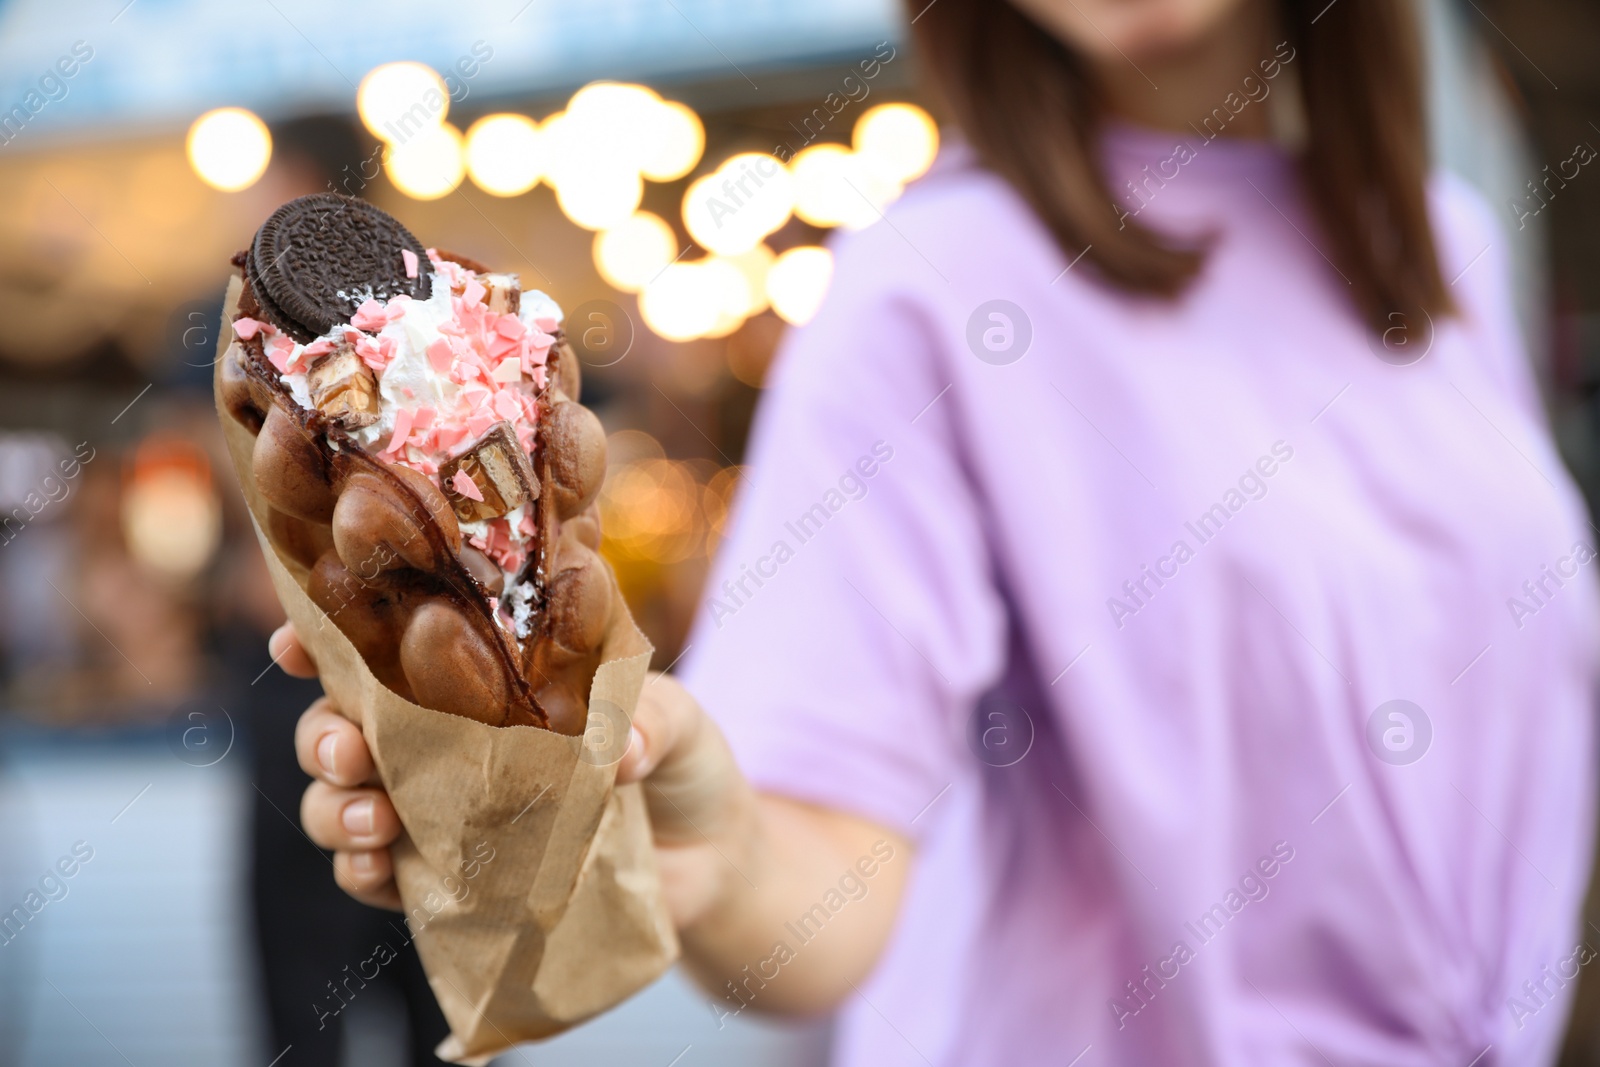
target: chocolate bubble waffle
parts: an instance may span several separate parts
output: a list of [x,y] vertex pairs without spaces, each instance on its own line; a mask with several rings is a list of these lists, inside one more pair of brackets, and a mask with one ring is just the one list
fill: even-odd
[[470,260],[424,247],[396,220],[368,203],[331,193],[292,200],[276,211],[234,261],[242,281],[220,372],[223,409],[255,437],[248,473],[266,510],[265,533],[281,556],[304,567],[307,596],[350,640],[383,686],[424,707],[494,725],[536,725],[572,735],[583,731],[589,690],[614,613],[624,610],[610,570],[597,554],[600,535],[596,498],[605,469],[605,438],[597,418],[579,404],[579,366],[561,331],[561,312],[549,298]]

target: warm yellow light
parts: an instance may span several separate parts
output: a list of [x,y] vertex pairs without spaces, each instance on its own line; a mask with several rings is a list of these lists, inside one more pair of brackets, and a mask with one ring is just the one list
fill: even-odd
[[721,298],[715,277],[708,277],[701,262],[679,262],[669,266],[653,281],[646,285],[639,297],[641,316],[652,331],[668,340],[685,341],[704,336],[717,327],[722,316]]
[[853,146],[868,166],[890,182],[905,184],[926,172],[937,154],[939,139],[937,126],[925,110],[912,104],[892,103],[870,108],[856,123],[853,134]]
[[459,186],[464,177],[466,168],[461,133],[452,124],[427,129],[390,148],[385,159],[385,170],[392,183],[403,193],[415,199],[430,200],[447,195]]
[[595,82],[580,88],[570,99],[566,110],[568,115],[576,117],[624,145],[637,156],[654,122],[661,100],[655,92],[641,85],[610,82]]
[[258,180],[270,161],[272,146],[270,132],[259,118],[247,110],[230,107],[209,111],[195,120],[188,132],[186,145],[189,162],[199,177],[214,188],[225,191],[237,191],[248,187]]
[[736,263],[727,258],[712,256],[700,262],[702,283],[711,289],[715,296],[717,307],[717,318],[703,336],[714,338],[726,336],[738,328],[758,302],[751,288],[748,278]]
[[545,172],[544,148],[537,125],[530,119],[520,114],[502,113],[483,117],[474,123],[466,133],[465,148],[467,169],[475,184],[494,195],[506,197],[518,195],[534,187]]
[[610,285],[624,292],[638,292],[673,261],[678,254],[677,239],[669,225],[659,217],[647,211],[637,211],[617,226],[597,233],[594,244],[594,259],[599,273]]
[[612,166],[599,165],[583,171],[569,170],[554,179],[559,207],[574,224],[590,230],[603,230],[619,226],[636,211],[642,198],[642,182],[637,172]]
[[900,194],[902,187],[867,165],[859,154],[838,145],[824,144],[810,147],[799,153],[791,163],[795,186],[796,214],[809,223],[820,227],[841,226],[857,230],[881,218],[882,210]]
[[766,283],[767,295],[775,312],[786,321],[798,325],[808,322],[815,314],[828,288],[833,268],[832,254],[826,249],[816,246],[802,246],[790,249],[777,257],[768,273]]
[[794,207],[793,179],[782,163],[767,153],[751,152],[733,156],[712,173],[692,183],[685,195],[683,213],[686,227],[697,242],[711,252],[723,255],[736,255],[752,248],[789,219]]
[[402,144],[426,130],[441,125],[448,115],[449,95],[443,80],[433,69],[422,63],[406,61],[384,64],[373,69],[363,78],[357,91],[357,109],[364,125],[374,136],[392,145]]
[[759,244],[753,248],[736,256],[727,257],[723,260],[735,267],[743,276],[747,295],[742,303],[736,306],[730,305],[729,309],[743,318],[764,311],[768,305],[766,293],[766,279],[777,256],[766,244]]
[[661,101],[654,109],[641,157],[643,176],[654,181],[672,181],[687,175],[699,162],[705,146],[704,127],[698,115],[686,105],[675,101]]

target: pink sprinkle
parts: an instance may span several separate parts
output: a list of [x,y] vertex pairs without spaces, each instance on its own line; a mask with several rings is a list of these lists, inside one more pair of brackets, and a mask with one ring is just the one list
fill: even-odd
[[378,348],[386,364],[394,358],[394,351],[396,346],[396,342],[394,336],[384,335],[378,338]]
[[497,613],[499,605],[499,598],[495,597],[487,597],[488,603],[491,608],[491,613]]
[[462,297],[463,302],[469,307],[475,306],[483,303],[486,290],[484,286],[474,278],[469,278],[466,283]]
[[472,479],[465,471],[457,469],[451,480],[451,484],[459,494],[475,501],[482,502],[484,498],[481,492]]
[[289,374],[289,358],[284,349],[275,346],[267,352],[268,359],[280,374]]
[[501,314],[495,318],[493,327],[496,333],[511,339],[517,339],[523,336],[527,331],[526,325],[515,315],[507,314]]
[[418,274],[419,263],[418,258],[414,252],[409,249],[402,248],[400,252],[404,265],[407,278],[416,278]]
[[534,325],[547,334],[553,334],[556,330],[558,326],[558,322],[554,317],[546,316],[539,316],[534,318]]
[[264,324],[254,319],[247,317],[240,317],[232,323],[234,331],[239,338],[245,340],[252,339],[259,330],[263,328]]
[[443,338],[439,338],[429,343],[426,350],[429,361],[434,370],[440,374],[449,374],[452,362],[452,352],[448,341]]
[[494,411],[507,421],[515,421],[521,413],[520,406],[517,401],[515,394],[509,391],[504,391],[495,395],[493,405]]
[[531,511],[524,511],[519,523],[519,529],[522,534],[531,537],[537,534],[537,528],[534,520]]
[[358,330],[351,328],[345,328],[343,332],[347,343],[354,344],[358,342],[364,335]]
[[401,386],[401,393],[408,399],[414,399],[415,395],[414,390],[408,386]]
[[504,383],[512,383],[520,380],[522,370],[519,359],[515,358],[503,359],[497,364],[493,373],[494,380]]
[[470,435],[476,437],[484,433],[498,421],[492,412],[485,412],[481,411],[475,413],[467,419],[467,428]]
[[368,299],[362,303],[350,320],[352,326],[362,330],[377,331],[387,324],[388,320],[382,305],[374,299]]
[[547,386],[547,370],[545,366],[537,366],[530,375],[536,387],[543,391]]
[[323,338],[313,342],[304,349],[304,356],[308,359],[315,359],[327,354],[332,351],[334,346],[331,340]]
[[436,411],[432,407],[422,406],[415,409],[414,421],[415,429],[419,431],[426,431],[432,427],[436,416]]
[[394,429],[389,443],[383,450],[383,454],[397,453],[405,443],[411,432],[414,416],[410,410],[402,408],[396,411]]
[[479,535],[475,535],[468,538],[468,543],[482,551],[486,550],[486,543],[485,538]]
[[434,432],[438,447],[441,451],[450,452],[466,439],[469,432],[466,427],[457,425],[445,425],[437,428]]

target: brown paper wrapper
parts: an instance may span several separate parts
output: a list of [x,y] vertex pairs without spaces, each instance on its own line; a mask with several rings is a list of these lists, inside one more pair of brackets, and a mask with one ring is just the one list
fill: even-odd
[[495,727],[423,708],[396,695],[377,680],[349,640],[304,592],[309,571],[271,544],[250,471],[254,436],[227,413],[220,399],[221,364],[242,284],[234,277],[227,292],[215,377],[218,410],[231,456],[278,596],[319,669],[322,684],[343,714],[360,726],[405,830],[391,850],[406,921],[452,1034],[436,1050],[442,1060],[480,1065],[516,1043],[554,1035],[621,1002],[665,972],[679,954],[676,936],[662,900],[645,805],[638,784],[614,788],[615,767],[652,656],[649,642],[623,610],[608,632],[590,696],[590,730],[579,738],[528,726]]

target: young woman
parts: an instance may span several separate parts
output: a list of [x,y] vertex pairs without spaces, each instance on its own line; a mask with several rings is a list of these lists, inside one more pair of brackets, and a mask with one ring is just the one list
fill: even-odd
[[[815,321],[788,338],[750,450],[750,476],[682,676],[649,686],[621,777],[647,781],[661,864],[689,966],[727,1013],[840,1011],[839,1064],[1533,1064],[1552,1060],[1580,953],[1578,911],[1590,863],[1596,615],[1591,530],[1553,447],[1510,316],[1503,231],[1473,193],[1426,168],[1417,49],[1404,0],[1013,0],[916,0],[920,54],[966,137],[877,226],[839,241],[833,289]],[[386,846],[398,829],[355,729],[321,705],[300,722],[307,832],[337,852],[338,879],[364,901],[394,904]],[[294,670],[312,668],[286,632],[272,648]]]

